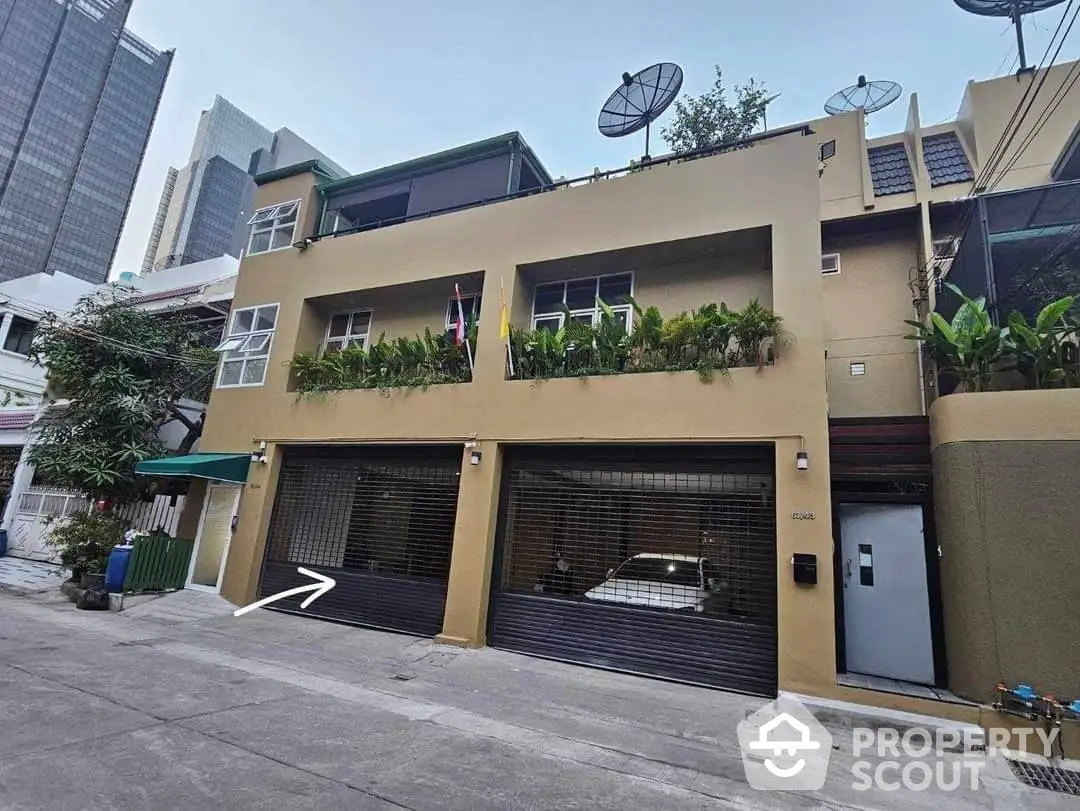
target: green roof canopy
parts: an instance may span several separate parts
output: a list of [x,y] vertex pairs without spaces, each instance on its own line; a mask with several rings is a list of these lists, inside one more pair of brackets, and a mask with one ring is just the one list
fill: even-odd
[[242,483],[246,482],[250,461],[250,454],[227,454],[198,453],[188,455],[174,456],[138,462],[135,469],[136,474],[151,476],[174,477],[191,477]]

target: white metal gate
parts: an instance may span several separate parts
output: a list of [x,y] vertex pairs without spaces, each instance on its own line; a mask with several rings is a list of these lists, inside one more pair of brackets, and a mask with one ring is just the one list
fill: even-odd
[[49,487],[30,487],[21,496],[8,539],[8,554],[18,557],[58,562],[54,551],[48,544],[49,531],[53,528],[45,523],[50,516],[61,517],[87,512],[91,505],[81,493],[63,488]]
[[175,536],[185,501],[185,496],[162,496],[154,497],[153,502],[138,502],[120,507],[115,511],[117,515],[129,523],[132,528],[149,532],[153,532],[160,529],[170,535]]
[[[27,489],[21,497],[8,538],[8,554],[17,557],[55,562],[59,562],[54,551],[48,544],[49,532],[57,525],[46,522],[51,517],[57,519],[88,512],[91,505],[84,495],[76,491],[63,488],[36,486]],[[157,496],[152,502],[139,502],[118,508],[115,513],[133,528],[151,532],[159,529],[175,536],[186,497]]]

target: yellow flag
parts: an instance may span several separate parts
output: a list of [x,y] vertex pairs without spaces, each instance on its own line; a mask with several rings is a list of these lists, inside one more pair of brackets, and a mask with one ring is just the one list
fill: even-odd
[[501,306],[500,319],[500,338],[504,340],[508,338],[510,334],[510,328],[508,312],[505,301],[505,296],[502,279],[500,279],[500,302]]

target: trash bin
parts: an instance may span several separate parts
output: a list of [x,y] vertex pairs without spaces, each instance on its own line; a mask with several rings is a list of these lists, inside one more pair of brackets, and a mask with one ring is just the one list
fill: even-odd
[[110,553],[105,574],[105,587],[109,593],[122,593],[133,545],[125,544],[115,546]]
[[6,555],[8,542],[7,534],[7,530],[0,529],[0,557]]

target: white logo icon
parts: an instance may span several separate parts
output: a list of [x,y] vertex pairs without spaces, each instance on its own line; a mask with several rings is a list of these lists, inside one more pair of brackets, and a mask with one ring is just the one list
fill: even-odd
[[738,732],[747,779],[753,788],[763,790],[820,790],[824,784],[832,748],[832,737],[807,708],[795,699],[781,697],[757,711],[738,724]]

